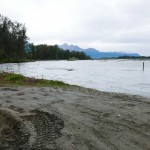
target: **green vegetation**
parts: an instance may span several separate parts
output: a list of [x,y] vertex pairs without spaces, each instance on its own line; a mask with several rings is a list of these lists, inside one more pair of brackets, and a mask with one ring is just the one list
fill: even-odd
[[13,22],[9,19],[8,18],[1,15],[0,16],[0,60],[3,59],[11,59],[24,60],[25,58],[24,43],[27,39],[26,33],[26,29],[25,25],[17,22]]
[[144,60],[150,60],[150,56],[145,57],[147,56],[141,56],[137,57],[133,56],[123,56],[121,57],[116,58],[119,59],[131,59]]
[[[5,63],[17,63],[26,62],[30,60],[24,60],[16,59],[10,58],[12,59],[8,58],[10,59],[6,58],[3,58],[5,59],[0,59],[0,64]],[[32,61],[31,59],[30,61]]]
[[50,80],[38,79],[37,81],[37,85],[42,86],[69,86],[69,84],[67,84],[61,81],[54,80]]
[[22,62],[30,60],[67,60],[73,57],[83,60],[86,59],[90,59],[89,55],[88,57],[84,52],[78,52],[74,51],[70,52],[69,50],[64,51],[66,50],[60,49],[57,45],[51,46],[53,45],[44,45],[46,44],[36,45],[36,46],[32,43],[27,42],[28,38],[25,31],[27,31],[25,25],[21,23],[11,21],[9,18],[5,17],[0,14],[0,63],[15,62]]
[[24,76],[19,74],[8,73],[2,72],[4,73],[0,73],[0,85],[12,85],[27,86],[25,85],[30,86],[48,86],[61,87],[65,87],[72,86],[61,81],[50,80],[40,79],[31,78],[25,77]]
[[34,54],[30,52],[29,51],[28,55],[34,56],[34,59],[47,60],[68,60],[72,58],[80,59],[81,60],[90,59],[90,57],[85,55],[87,54],[83,53],[85,52],[72,51],[60,49],[57,45],[51,46],[52,45],[47,45],[43,44],[45,45],[40,45],[34,46]]
[[67,60],[70,61],[75,61],[80,59],[73,57],[72,57],[69,59]]
[[9,81],[22,81],[26,78],[22,75],[18,74],[7,74],[4,79],[4,80]]

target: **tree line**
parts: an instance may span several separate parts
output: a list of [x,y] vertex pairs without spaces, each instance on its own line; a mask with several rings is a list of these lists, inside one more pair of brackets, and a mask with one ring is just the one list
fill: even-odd
[[72,51],[60,49],[57,45],[51,46],[53,45],[48,45],[44,44],[33,46],[35,45],[31,44],[31,48],[32,50],[27,53],[28,56],[26,57],[38,60],[68,60],[72,58],[83,60],[88,59],[89,59],[91,58],[84,53],[85,52]]
[[121,56],[116,59],[138,59],[142,60],[143,58],[143,60],[148,59],[150,59],[150,56]]
[[16,21],[12,21],[8,18],[0,14],[0,61],[4,60],[9,61],[24,61],[29,59],[38,60],[56,60],[69,59],[73,57],[75,58],[84,60],[85,59],[90,59],[89,55],[88,57],[84,52],[78,52],[74,51],[70,52],[69,50],[65,50],[61,49],[56,45],[52,46],[53,45],[40,44],[42,45],[34,45],[33,43],[29,43],[28,40],[28,38],[26,34],[27,30],[24,24],[20,23]]

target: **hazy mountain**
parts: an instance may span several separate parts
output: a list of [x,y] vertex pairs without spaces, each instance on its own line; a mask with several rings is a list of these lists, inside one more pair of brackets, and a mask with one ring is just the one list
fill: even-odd
[[86,53],[86,55],[87,55],[94,59],[103,58],[112,58],[112,57],[116,58],[122,56],[141,56],[137,53],[132,53],[116,52],[101,52],[93,48],[83,49],[81,48],[76,45],[69,45],[66,43],[62,44],[64,45],[58,45],[59,47],[65,50],[76,51],[82,51]]
[[76,45],[69,45],[66,43],[62,44],[64,45],[58,45],[59,47],[65,50],[76,51],[83,51],[85,50],[81,48]]

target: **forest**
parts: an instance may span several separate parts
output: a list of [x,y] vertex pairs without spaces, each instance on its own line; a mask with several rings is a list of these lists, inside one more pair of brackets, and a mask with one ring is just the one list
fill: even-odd
[[[26,54],[27,58],[37,60],[71,60],[69,59],[73,58],[81,60],[89,59],[91,58],[84,53],[85,52],[72,51],[60,49],[57,45],[52,46],[52,45],[41,44],[39,45],[34,46],[33,44],[29,44],[28,48],[26,48],[27,53]],[[28,49],[30,50],[27,50]]]
[[34,45],[33,43],[29,43],[29,39],[27,36],[27,30],[25,24],[20,23],[16,21],[13,21],[6,17],[0,14],[0,62],[20,62],[34,60],[67,60],[73,58],[84,60],[86,59],[90,59],[90,57],[88,56],[83,52],[72,51],[60,49],[57,45],[48,45],[44,44],[38,45]]

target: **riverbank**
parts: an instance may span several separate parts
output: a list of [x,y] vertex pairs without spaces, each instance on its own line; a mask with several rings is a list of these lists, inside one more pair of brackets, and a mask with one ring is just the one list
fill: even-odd
[[7,86],[11,85],[20,86],[46,86],[61,87],[65,87],[72,86],[61,81],[51,80],[42,79],[38,79],[26,77],[20,74],[16,74],[12,73],[11,73],[4,72],[0,73],[0,86]]
[[0,59],[0,64],[13,63],[19,63],[30,62],[34,62],[36,60],[26,60],[18,59],[14,59],[10,58],[12,59]]
[[37,84],[36,86],[25,85],[21,86],[17,84],[14,85],[12,84],[1,84],[0,89],[0,149],[12,149],[16,150],[18,148],[25,150],[40,149],[44,149],[79,150],[120,150],[124,149],[129,150],[146,150],[150,149],[150,145],[149,141],[150,137],[150,99],[138,96],[104,92],[99,91],[76,86],[42,86]]

